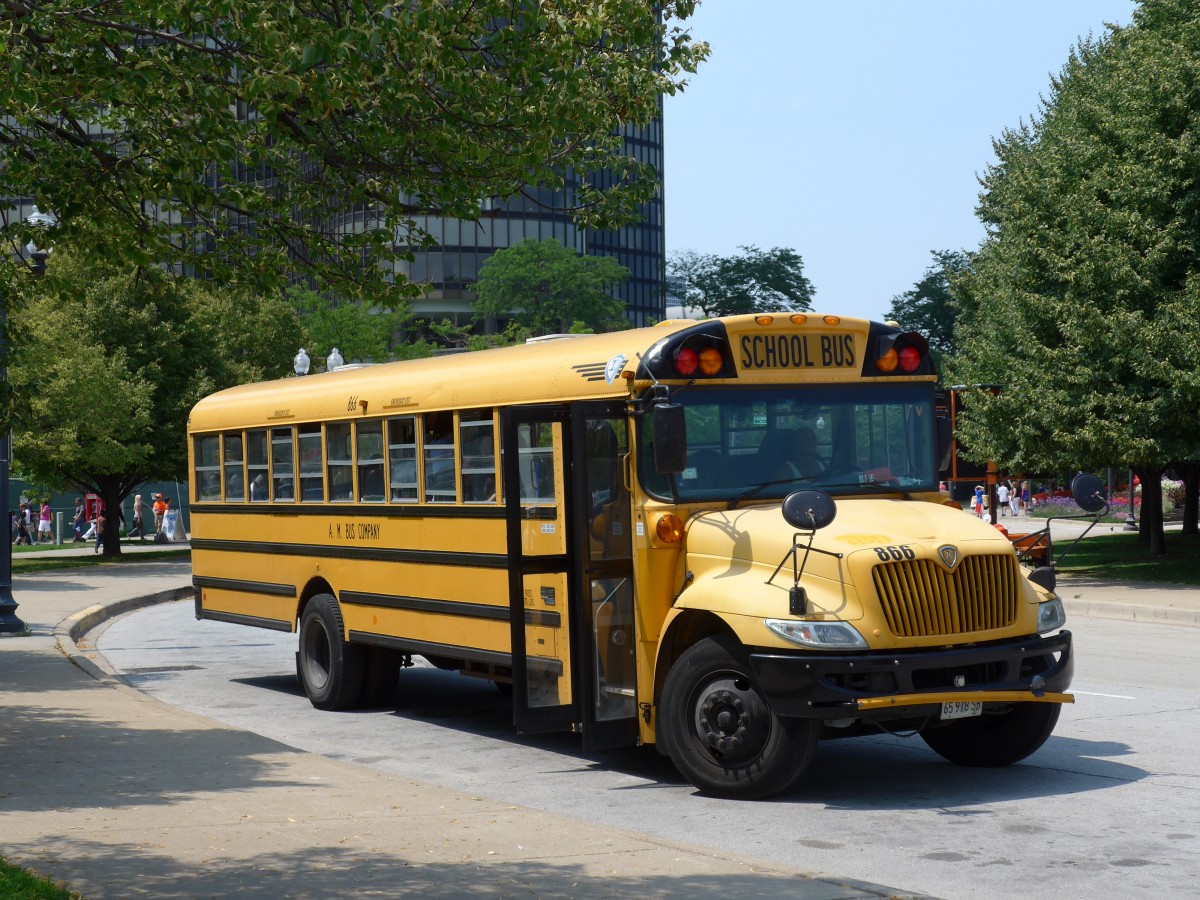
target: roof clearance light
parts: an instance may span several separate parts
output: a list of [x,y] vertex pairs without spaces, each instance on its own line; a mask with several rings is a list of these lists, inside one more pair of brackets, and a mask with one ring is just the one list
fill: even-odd
[[755,322],[760,326],[767,326],[773,323],[773,317],[768,315],[760,315],[756,317]]
[[698,365],[697,354],[692,350],[687,348],[683,348],[676,354],[674,362],[674,368],[679,375],[687,377],[692,375],[696,372]]
[[899,354],[893,347],[876,360],[876,367],[880,372],[890,373],[896,370],[900,358]]
[[839,316],[833,315],[826,315],[823,319],[824,323],[831,326],[836,326],[840,324],[841,320]]
[[665,514],[658,519],[656,526],[656,533],[661,540],[666,543],[675,543],[680,541],[683,535],[683,523],[679,516],[672,514]]
[[802,314],[795,314],[790,317],[791,324],[802,325],[807,323],[807,316]]
[[711,376],[719,374],[723,367],[724,363],[724,359],[720,351],[712,346],[701,350],[698,356],[698,365],[700,373],[707,376]]
[[900,369],[904,372],[910,373],[916,371],[920,366],[922,359],[922,355],[919,348],[910,345],[904,347],[899,351],[898,360]]

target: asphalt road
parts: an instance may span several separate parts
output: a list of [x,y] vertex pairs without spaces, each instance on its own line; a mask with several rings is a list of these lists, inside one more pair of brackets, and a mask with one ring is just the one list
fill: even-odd
[[1021,765],[995,770],[964,770],[944,762],[915,737],[880,736],[823,743],[810,770],[793,790],[771,802],[741,803],[703,798],[651,747],[584,755],[574,735],[523,737],[513,733],[509,703],[491,684],[420,666],[402,673],[402,694],[392,708],[341,713],[318,713],[305,699],[294,678],[295,636],[194,619],[191,601],[144,609],[114,621],[95,638],[97,648],[129,682],[169,703],[308,751],[507,802],[812,870],[949,898],[1200,897],[1200,706],[1200,629],[1075,617],[1068,625],[1076,634],[1076,706],[1065,708],[1054,737]]

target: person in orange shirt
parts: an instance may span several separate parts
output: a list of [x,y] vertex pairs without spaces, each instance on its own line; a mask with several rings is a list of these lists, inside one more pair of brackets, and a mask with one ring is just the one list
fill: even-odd
[[162,532],[163,520],[167,507],[162,493],[156,493],[152,507],[155,521],[155,533]]

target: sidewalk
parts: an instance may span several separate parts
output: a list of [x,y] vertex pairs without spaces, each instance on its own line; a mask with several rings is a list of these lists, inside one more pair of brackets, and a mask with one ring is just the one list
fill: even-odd
[[15,595],[32,636],[0,639],[0,856],[66,883],[89,900],[140,895],[158,898],[249,896],[313,898],[370,894],[392,897],[792,897],[807,900],[849,900],[916,896],[876,885],[784,868],[457,793],[303,752],[171,707],[110,678],[75,642],[89,627],[123,609],[190,593],[190,565],[184,561],[135,563],[15,578]]

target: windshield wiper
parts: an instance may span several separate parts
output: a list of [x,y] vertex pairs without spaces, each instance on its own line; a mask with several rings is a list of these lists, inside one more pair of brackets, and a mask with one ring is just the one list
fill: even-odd
[[781,484],[796,483],[810,486],[816,483],[811,479],[802,479],[791,477],[786,478],[757,483],[730,502],[729,509],[736,509],[739,503],[754,497],[766,488]]
[[908,491],[897,484],[891,485],[880,482],[855,482],[845,482],[821,483],[821,488],[850,488],[869,489],[876,492],[899,493],[908,501],[914,499]]

